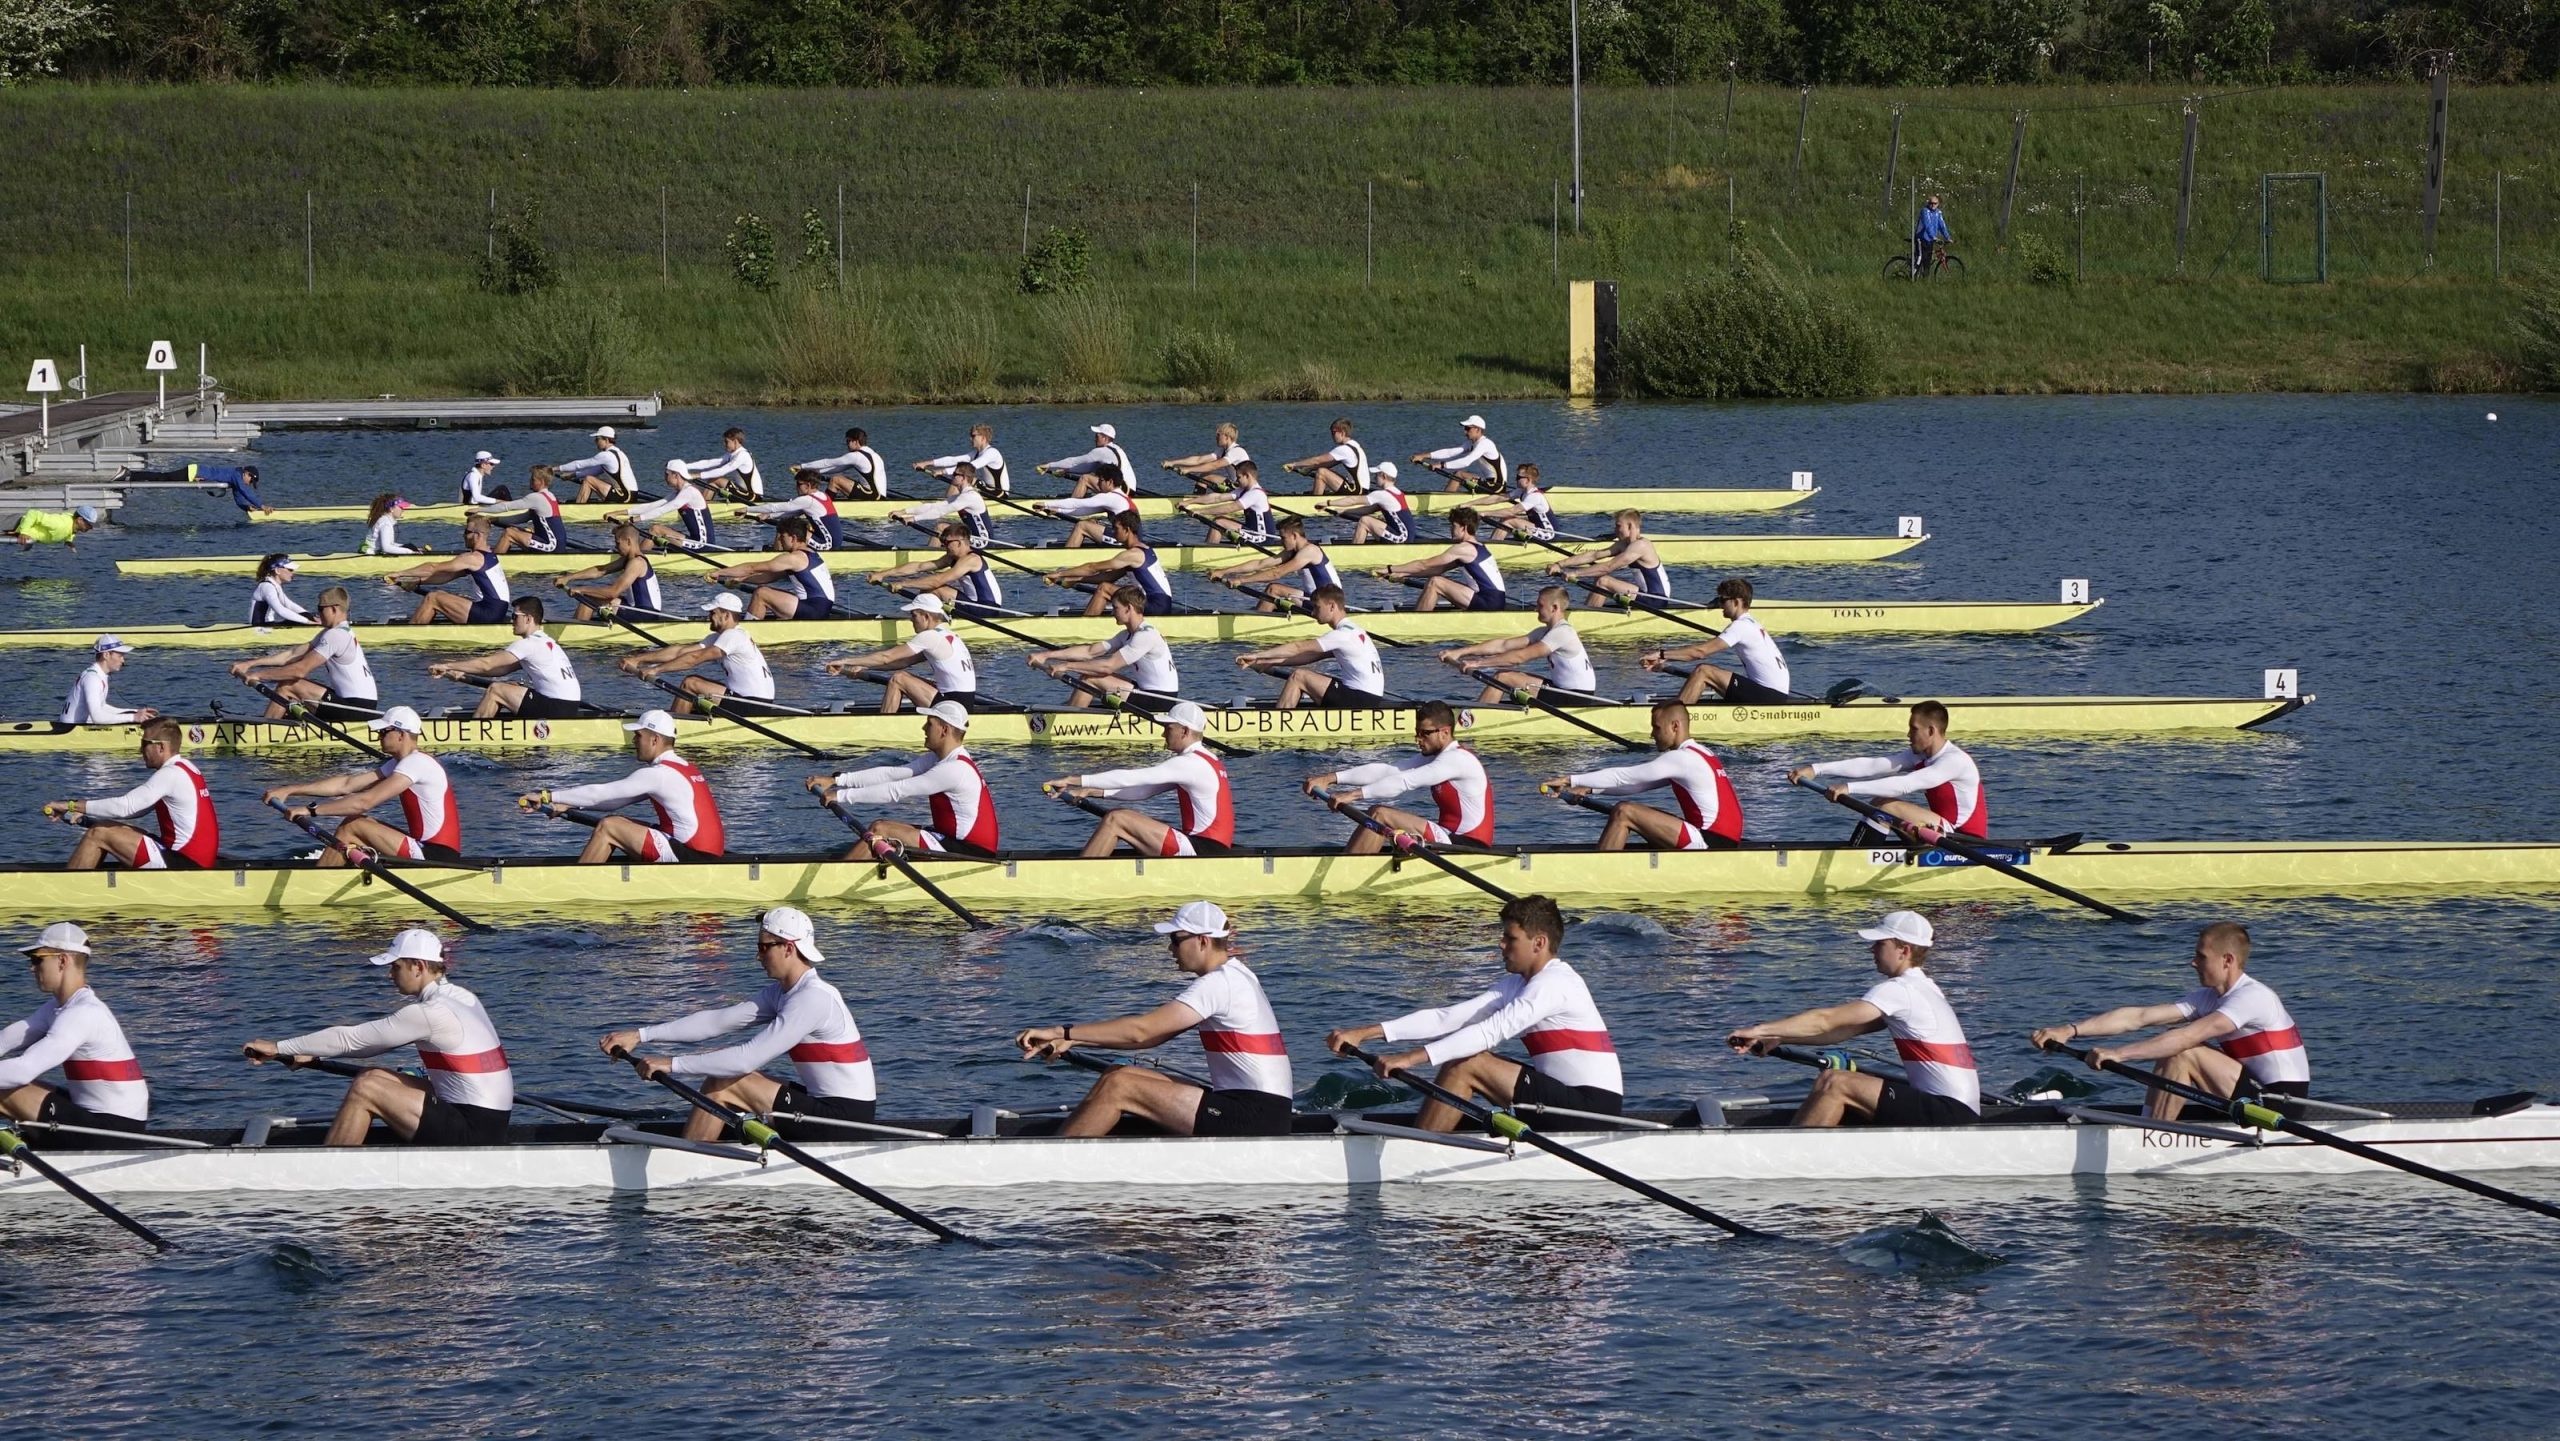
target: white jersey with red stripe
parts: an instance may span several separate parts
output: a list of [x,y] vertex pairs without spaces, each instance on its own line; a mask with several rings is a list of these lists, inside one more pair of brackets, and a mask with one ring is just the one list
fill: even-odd
[[1814,776],[1844,779],[1848,795],[1871,798],[1921,795],[1928,808],[1966,835],[1988,836],[1988,820],[1979,771],[1970,755],[1952,741],[1945,741],[1934,757],[1923,757],[1911,749],[1892,757],[1870,757],[1821,763],[1811,767]]
[[2226,994],[2201,986],[2174,1003],[2184,1017],[2191,1019],[2203,1014],[2220,1013],[2235,1023],[2235,1030],[2209,1043],[2241,1063],[2250,1078],[2259,1083],[2309,1083],[2310,1067],[2299,1029],[2276,994],[2262,982],[2244,973]]
[[876,1082],[866,1042],[839,991],[813,968],[786,990],[778,980],[768,983],[752,1001],[703,1010],[676,1021],[639,1029],[641,1041],[683,1043],[709,1040],[753,1025],[761,1028],[744,1041],[723,1050],[674,1057],[669,1067],[678,1077],[723,1078],[752,1074],[786,1055],[793,1061],[801,1086],[814,1098],[876,1100]]
[[1195,1029],[1204,1051],[1209,1080],[1216,1089],[1255,1090],[1290,1099],[1294,1093],[1293,1072],[1276,1017],[1258,977],[1240,959],[1232,957],[1213,970],[1199,976],[1175,999],[1200,1018]]
[[406,833],[415,841],[460,850],[460,825],[447,774],[438,760],[421,750],[414,750],[407,756],[382,762],[376,773],[385,780],[397,774],[410,782],[400,796]]
[[1861,999],[1881,1011],[1899,1058],[1916,1090],[1957,1100],[1977,1112],[1981,1109],[1979,1076],[1963,1027],[1937,984],[1916,966],[1871,987]]
[[1359,786],[1362,800],[1388,800],[1427,786],[1438,808],[1438,834],[1429,838],[1436,844],[1461,839],[1489,845],[1493,839],[1495,812],[1489,781],[1480,759],[1465,747],[1451,743],[1434,757],[1416,753],[1394,763],[1371,763],[1347,768],[1337,773],[1338,782]]
[[600,806],[610,808],[645,799],[657,814],[658,829],[678,844],[714,856],[725,853],[725,830],[717,805],[700,770],[673,751],[667,751],[618,781],[555,790],[551,794],[552,803],[572,807]]
[[50,998],[25,1019],[0,1030],[0,1094],[11,1092],[59,1066],[71,1101],[86,1111],[146,1122],[149,1115],[149,1088],[137,1059],[109,1008],[85,985],[65,1003]]
[[83,802],[84,814],[97,819],[121,821],[150,816],[159,831],[153,847],[146,847],[141,862],[144,869],[166,868],[166,858],[156,850],[175,852],[200,869],[213,865],[220,843],[219,825],[208,784],[193,760],[175,756],[156,769],[143,784],[118,797]]
[[1507,971],[1489,990],[1456,1005],[1411,1013],[1384,1023],[1384,1039],[1396,1042],[1424,1041],[1428,1059],[1436,1066],[1488,1051],[1517,1035],[1525,1042],[1533,1069],[1562,1085],[1594,1087],[1623,1095],[1622,1073],[1609,1033],[1584,981],[1569,963],[1556,957],[1527,978]]
[[1203,837],[1225,846],[1233,843],[1234,815],[1232,790],[1222,762],[1197,739],[1189,747],[1152,766],[1090,773],[1079,778],[1082,784],[1099,790],[1111,798],[1145,799],[1171,791],[1177,793],[1179,812],[1176,829],[1183,834]]
[[1720,760],[1703,744],[1693,739],[1646,762],[1567,776],[1568,782],[1601,795],[1631,795],[1668,787],[1685,825],[1681,849],[1703,849],[1708,834],[1739,841],[1743,831],[1743,817],[1738,797]]
[[430,984],[407,1004],[383,1019],[361,1025],[332,1027],[276,1042],[278,1053],[316,1058],[370,1057],[414,1044],[433,1094],[447,1103],[508,1111],[513,1105],[512,1073],[499,1036],[477,996],[447,979]]
[[997,809],[980,768],[964,746],[945,757],[921,756],[902,766],[885,766],[847,772],[834,776],[837,804],[849,807],[877,806],[927,798],[936,832],[945,840],[956,841],[991,852],[1001,848]]

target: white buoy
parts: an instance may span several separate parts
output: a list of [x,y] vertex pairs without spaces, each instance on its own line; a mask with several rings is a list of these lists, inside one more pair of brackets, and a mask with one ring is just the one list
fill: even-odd
[[2496,422],[2498,418],[2495,412],[2489,412],[2486,416],[2486,420],[2492,423]]

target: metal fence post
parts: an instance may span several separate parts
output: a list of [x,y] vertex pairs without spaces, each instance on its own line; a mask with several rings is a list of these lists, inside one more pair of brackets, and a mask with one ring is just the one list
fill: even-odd
[[2449,119],[2449,54],[2440,53],[2432,60],[2429,76],[2429,121],[2422,190],[2424,266],[2431,268],[2435,259],[2436,241],[2444,182],[2446,144]]
[[2181,167],[2175,213],[2175,239],[2176,273],[2183,276],[2188,245],[2195,180],[2195,163],[2200,117],[2196,99],[2191,97],[2185,102]]
[[2075,280],[2085,279],[2086,204],[2085,199],[2085,172],[2075,178],[2075,201],[2074,210],[2076,227],[2075,250]]
[[1366,235],[1364,273],[1364,287],[1374,286],[1375,223],[1374,184],[1373,180],[1366,183]]
[[497,217],[497,190],[493,186],[488,193],[484,223],[485,255],[493,261],[495,257],[495,228]]
[[1727,80],[1725,88],[1723,123],[1723,136],[1726,150],[1729,155],[1733,129],[1733,120],[1736,61],[1729,59],[1727,63]]
[[1799,124],[1788,185],[1791,193],[1799,183],[1806,150],[1810,107],[1811,88],[1808,84],[1800,90]]
[[313,192],[306,188],[305,227],[306,249],[306,294],[316,293],[316,249],[313,232],[314,228],[314,207]]
[[661,185],[661,279],[663,284],[670,280],[669,252],[669,196],[668,187]]
[[2503,280],[2502,243],[2503,221],[2503,172],[2493,173],[2493,280]]
[[2029,111],[2021,110],[2014,114],[2012,144],[2001,201],[1998,224],[1998,239],[2005,246],[2010,230],[2022,159],[2023,146],[2028,124]]
[[1195,181],[1191,188],[1191,249],[1190,286],[1196,290],[1198,285],[1199,255],[1199,186]]
[[1024,188],[1023,215],[1021,231],[1021,256],[1027,261],[1028,255],[1031,222],[1032,188],[1027,182]]
[[1551,181],[1551,279],[1560,277],[1560,182]]
[[129,188],[124,194],[124,294],[129,300],[133,291],[133,251],[132,228],[133,194]]
[[834,257],[836,262],[836,288],[841,296],[845,286],[845,247],[844,186],[840,181],[836,188],[836,224],[833,240]]
[[1906,108],[1898,104],[1892,107],[1887,163],[1884,172],[1880,206],[1889,212],[1891,201],[1891,192],[1897,176],[1900,138]]

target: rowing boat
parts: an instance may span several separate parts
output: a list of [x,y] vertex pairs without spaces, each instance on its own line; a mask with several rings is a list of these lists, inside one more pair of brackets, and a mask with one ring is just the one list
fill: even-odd
[[[1750,566],[1858,563],[1886,560],[1921,544],[1927,536],[1656,535],[1652,541],[1664,564]],[[254,574],[263,557],[252,555],[125,558],[116,562],[120,574],[145,577]],[[346,553],[303,555],[293,562],[304,575],[338,577],[386,576],[437,562],[437,555],[375,555]],[[1203,572],[1268,559],[1270,552],[1241,546],[1169,545],[1157,547],[1157,558],[1169,571]],[[1347,571],[1426,560],[1447,550],[1447,540],[1426,543],[1337,545],[1329,553]],[[862,548],[826,553],[830,568],[842,577],[921,561],[942,562],[947,558],[940,548]],[[1115,552],[1112,546],[1070,547],[1015,547],[998,552],[1004,562],[1034,570],[1052,571],[1101,561]],[[650,556],[655,567],[670,574],[695,573],[772,558],[770,549],[721,550],[698,554],[663,548]],[[550,575],[593,568],[611,558],[606,552],[513,552],[499,558],[506,571],[522,575]],[[1521,582],[1532,579],[1557,557],[1554,551],[1526,543],[1498,542],[1492,545],[1496,560]]]
[[[1965,735],[2221,734],[2264,726],[2313,699],[2072,696],[1941,698]],[[1774,706],[1701,704],[1690,707],[1692,734],[1718,744],[1790,737],[1895,738],[1903,735],[1913,696]],[[1411,708],[1207,708],[1211,736],[1252,745],[1351,746],[1404,741],[1414,732]],[[724,720],[679,720],[681,748],[772,747],[767,730],[838,754],[913,747],[918,736],[916,715],[834,714],[760,718],[755,730]],[[967,737],[972,746],[1161,744],[1161,727],[1134,711],[1038,707],[1023,711],[979,710]],[[466,716],[427,717],[422,742],[429,751],[499,752],[571,747],[620,748],[630,739],[620,714],[574,719],[477,719]],[[344,743],[309,724],[228,718],[182,720],[187,750],[200,754],[333,749]],[[141,726],[0,722],[0,754],[131,753],[139,744]],[[1461,705],[1458,712],[1461,736],[1471,743],[1585,741],[1590,732],[1551,711],[1526,707]],[[1577,709],[1573,715],[1614,735],[1640,741],[1649,735],[1649,702]]]
[[[1806,502],[1820,493],[1819,487],[1800,490],[1765,487],[1735,488],[1605,488],[1558,486],[1545,489],[1552,509],[1557,514],[1596,515],[1634,507],[1649,514],[1730,514],[1774,511]],[[272,513],[249,513],[252,523],[363,523],[370,517],[368,504],[276,508]],[[874,501],[842,499],[835,504],[840,518],[851,521],[886,521],[892,513],[924,503],[924,498]],[[1407,494],[1414,511],[1426,515],[1444,514],[1462,506],[1487,504],[1486,496],[1418,489]],[[455,503],[416,505],[401,514],[403,523],[433,522],[460,523],[476,509]],[[562,517],[572,521],[599,522],[606,513],[630,508],[630,502],[561,504]],[[1319,515],[1316,499],[1304,496],[1273,496],[1272,507],[1277,514]],[[1169,518],[1177,514],[1175,497],[1139,497],[1135,508],[1143,518]],[[522,505],[500,502],[477,509],[496,515],[522,510]],[[742,517],[744,506],[718,505],[713,508],[722,518]],[[1019,505],[1033,506],[1039,499],[1025,495],[1013,497]]]
[[[1772,634],[2010,634],[2046,629],[2086,614],[2102,602],[1828,601],[1761,601],[1751,611]],[[1392,642],[1473,642],[1523,633],[1537,622],[1529,611],[1480,612],[1445,609],[1428,613],[1405,611],[1363,613],[1358,620],[1369,633]],[[1170,642],[1234,642],[1264,644],[1312,636],[1318,628],[1307,618],[1259,612],[1193,612],[1157,617],[1151,622]],[[140,648],[267,650],[299,643],[310,631],[292,627],[257,627],[235,624],[117,626],[117,634]],[[797,644],[889,645],[913,636],[906,617],[845,615],[821,621],[754,621],[745,626],[761,647]],[[1611,608],[1575,611],[1572,622],[1586,641],[1702,640],[1692,625],[1720,623],[1712,612],[1662,613]],[[392,620],[359,628],[365,645],[495,650],[515,639],[507,625],[409,624]],[[1046,615],[1004,619],[1003,624],[1063,646],[1106,638],[1118,627],[1113,618]],[[0,630],[0,648],[88,649],[98,632],[96,628]],[[564,620],[552,623],[549,633],[567,645],[632,646],[643,643],[613,623]],[[975,645],[1014,645],[1005,636],[962,620],[963,634]],[[690,620],[644,623],[652,630],[682,636],[696,624]]]
[[[2104,896],[2346,894],[2409,891],[2473,894],[2560,889],[2560,842],[1993,842],[1986,852],[2062,886]],[[2046,899],[2011,877],[1945,850],[1816,842],[1759,842],[1737,850],[1601,852],[1581,847],[1509,847],[1448,853],[1452,865],[1510,890],[1586,900],[1712,899],[1714,905],[1840,896],[1914,904],[1963,899]],[[915,855],[946,894],[977,909],[1019,913],[1098,904],[1115,912],[1212,896],[1226,902],[1338,899],[1473,901],[1481,894],[1445,869],[1396,855],[1350,856],[1332,847],[1247,850],[1217,857],[1083,859],[1069,853],[1019,852],[997,860]],[[479,858],[454,865],[399,865],[400,874],[447,904],[483,918],[581,913],[650,914],[792,904],[872,909],[936,904],[888,865],[799,853],[677,865],[579,864],[562,857]],[[208,871],[0,868],[0,912],[13,915],[224,914],[414,907],[413,899],[361,872],[290,861],[245,861]]]
[[[2083,1177],[2147,1177],[2194,1182],[2240,1177],[2385,1177],[2380,1167],[2327,1146],[2210,1123],[2162,1127],[2118,1105],[1995,1106],[1975,1126],[1795,1129],[1783,1109],[1755,1098],[1631,1112],[1616,1130],[1527,1112],[1542,1132],[1633,1177],[1658,1184],[1907,1182],[1938,1179],[2032,1183]],[[811,1153],[890,1193],[1007,1188],[1102,1187],[1335,1188],[1425,1184],[1590,1184],[1589,1174],[1544,1152],[1468,1132],[1436,1137],[1412,1129],[1412,1112],[1301,1114],[1289,1136],[1197,1138],[1133,1135],[1064,1140],[1055,1113],[1027,1115],[988,1105],[967,1118],[882,1122],[911,1134],[851,1132],[851,1139],[802,1142]],[[527,1124],[510,1128],[510,1145],[478,1147],[320,1146],[325,1121],[262,1120],[241,1128],[154,1131],[175,1147],[97,1140],[115,1150],[51,1149],[48,1159],[91,1190],[111,1195],[477,1191],[706,1191],[832,1184],[818,1173],[732,1145],[684,1142],[674,1121]],[[2469,1101],[2360,1101],[2343,1120],[2317,1111],[2322,1128],[2393,1154],[2479,1174],[2560,1165],[2560,1108],[2518,1093]],[[0,1193],[18,1207],[55,1192],[47,1179],[0,1173]]]

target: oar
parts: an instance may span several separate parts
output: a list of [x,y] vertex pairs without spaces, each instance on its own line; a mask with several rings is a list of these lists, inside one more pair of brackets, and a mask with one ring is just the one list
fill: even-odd
[[653,647],[664,649],[668,643],[623,615],[621,606],[605,607],[600,613],[602,618],[629,631]]
[[1448,859],[1430,844],[1417,838],[1410,847],[1405,846],[1398,832],[1376,818],[1371,811],[1347,800],[1325,799],[1324,803],[1363,826],[1385,837],[1398,854],[1415,855],[1437,868],[1507,904],[1518,900],[1517,896]]
[[[1244,594],[1273,605],[1277,613],[1284,615],[1310,616],[1309,608],[1305,600],[1292,601],[1273,596],[1266,585],[1237,581],[1220,582]],[[1371,633],[1370,638],[1375,642],[1399,649],[1414,648],[1418,643],[1393,637]],[[1346,605],[1346,612],[1358,615],[1367,615],[1380,613],[1370,609]]]
[[[616,1120],[631,1121],[650,1119],[652,1113],[540,1095],[519,1090],[514,1093],[518,1100],[549,1109]],[[410,1074],[393,1067],[356,1064],[332,1058],[289,1058],[278,1056],[288,1070],[309,1069],[352,1079],[374,1070],[389,1071],[394,1074]]]
[[172,1244],[145,1225],[88,1190],[42,1157],[11,1127],[0,1125],[0,1160],[25,1163],[72,1197],[159,1250],[172,1250]]
[[[935,1220],[835,1168],[780,1135],[767,1123],[733,1110],[668,1073],[662,1073],[650,1078],[704,1113],[713,1116],[759,1148],[778,1151],[792,1161],[945,1241],[964,1241],[973,1239]],[[611,1053],[614,1059],[628,1063],[634,1059],[627,1049],[616,1047]]]
[[[1791,699],[1822,704],[1836,709],[1859,698],[1865,689],[1863,679],[1850,677],[1835,682],[1818,696],[1796,690],[1789,693]],[[1660,672],[1686,680],[1695,673],[1696,667],[1665,664]]]
[[364,847],[347,842],[331,831],[324,830],[308,817],[293,817],[284,802],[270,802],[273,807],[306,833],[326,846],[338,850],[362,871],[468,930],[484,932],[493,928],[461,912],[396,874]]
[[307,723],[327,736],[378,760],[389,759],[386,752],[322,718],[314,707],[286,697],[271,685],[264,683],[252,683],[253,690],[285,711],[287,719]]
[[[2415,1161],[2304,1123],[2270,1107],[2234,1097],[2224,1097],[2165,1077],[2156,1072],[2109,1058],[2098,1067],[2223,1115],[2235,1123],[2291,1135],[2489,1199],[2560,1220],[2560,1207]],[[2093,1048],[2078,1048],[2063,1042],[2048,1042],[2043,1049],[2067,1054],[2087,1064]]]
[[1659,603],[1643,604],[1643,596],[1615,596],[1590,578],[1557,576],[1556,578],[1578,586],[1591,595],[1599,596],[1629,612],[1640,610],[1647,614],[1660,616],[1674,624],[1714,638],[1720,638],[1723,630],[1691,619],[1672,606]]
[[[1611,731],[1544,698],[1542,694],[1524,688],[1509,691],[1515,701],[1547,712],[1620,748],[1635,752],[1650,751],[1650,744]],[[1498,689],[1506,689],[1493,673],[1469,667],[1463,669],[1463,673],[1485,685]]]
[[[492,677],[473,675],[453,675],[443,679],[485,691],[498,682]],[[621,719],[620,713],[581,700],[577,703],[586,715],[595,717]]]
[[1206,1091],[1216,1089],[1209,1081],[1152,1061],[1141,1062],[1136,1060],[1114,1061],[1091,1055],[1075,1048],[1061,1053],[1060,1058],[1071,1064],[1096,1073],[1106,1074],[1128,1066],[1137,1066],[1165,1076],[1178,1082]]
[[[866,835],[866,840],[876,860],[894,868],[919,889],[963,922],[972,932],[991,929],[990,924],[976,915],[923,875],[907,857],[903,847],[887,842],[871,842]],[[865,834],[862,823],[839,806],[819,796],[820,804],[859,835]]]
[[829,761],[836,759],[820,748],[781,733],[728,706],[726,697],[715,699],[690,693],[678,683],[659,677],[650,682],[672,696],[689,701],[708,718],[722,719],[758,735],[818,760]]
[[[1953,852],[2010,877],[2114,919],[2133,924],[2147,924],[2146,918],[2053,882],[2002,859],[1954,832],[1951,826],[1943,826],[1934,847]],[[1889,831],[1902,824],[1883,810],[1856,797],[1842,795],[1837,802]],[[1821,788],[1809,780],[1798,783],[1821,794]]]
[[[1724,1230],[1740,1239],[1777,1240],[1775,1235],[1722,1216],[1601,1162],[1528,1126],[1514,1115],[1462,1096],[1420,1076],[1408,1068],[1398,1068],[1387,1074],[1415,1091],[1469,1116],[1504,1138],[1527,1143],[1595,1175]],[[1359,1046],[1345,1043],[1342,1052],[1375,1068],[1379,1058]]]

